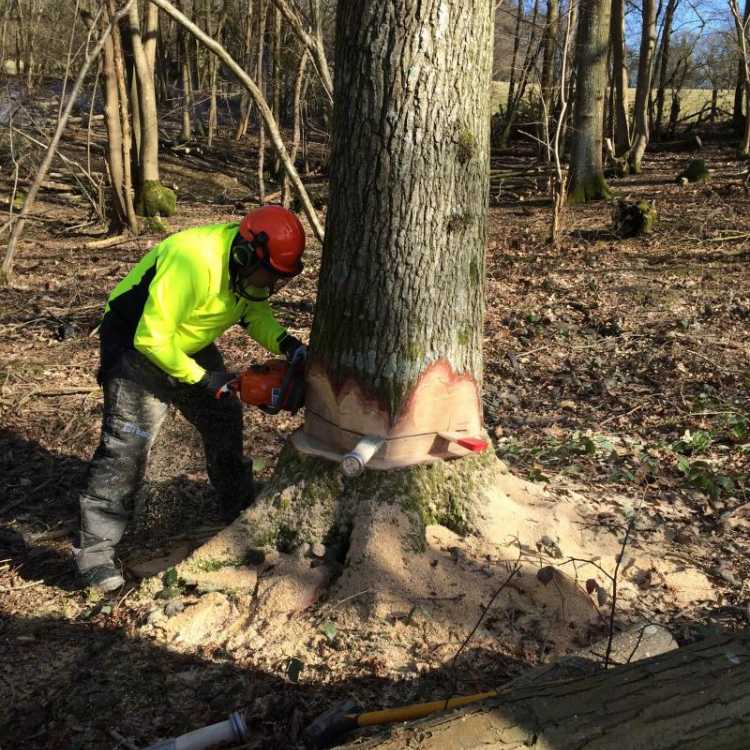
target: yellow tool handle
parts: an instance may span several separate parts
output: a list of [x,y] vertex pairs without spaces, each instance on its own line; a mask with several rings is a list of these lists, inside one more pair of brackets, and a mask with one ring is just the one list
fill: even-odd
[[412,720],[424,717],[436,712],[453,709],[498,696],[497,690],[477,694],[452,698],[448,700],[441,700],[364,713],[356,716],[357,726],[362,727]]

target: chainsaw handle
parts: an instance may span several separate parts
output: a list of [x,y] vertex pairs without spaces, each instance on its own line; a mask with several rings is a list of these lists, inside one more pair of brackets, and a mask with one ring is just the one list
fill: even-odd
[[240,378],[237,377],[224,384],[218,389],[216,391],[214,396],[216,400],[222,399],[238,393],[240,389]]

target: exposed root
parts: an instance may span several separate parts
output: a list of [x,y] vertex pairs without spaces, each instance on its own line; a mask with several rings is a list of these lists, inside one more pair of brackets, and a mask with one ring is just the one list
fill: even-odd
[[[181,615],[181,623],[195,617],[202,625],[191,628],[187,641],[195,642],[201,629],[206,638],[242,650],[251,635],[283,641],[291,616],[310,611],[296,626],[299,631],[312,626],[317,617],[331,616],[353,632],[380,631],[401,621],[427,642],[450,644],[450,633],[468,633],[482,616],[482,625],[474,639],[476,647],[497,638],[528,639],[543,646],[545,654],[561,654],[601,636],[608,629],[610,601],[597,595],[608,590],[622,541],[618,529],[594,523],[600,505],[570,491],[531,484],[515,477],[491,454],[389,473],[369,472],[353,481],[344,479],[337,466],[301,456],[287,446],[266,489],[256,504],[177,567],[178,576],[186,586],[218,595],[207,604],[195,603]],[[712,596],[710,584],[695,571],[681,571],[673,564],[642,550],[620,567],[619,606],[635,605],[643,582],[658,575],[688,601]],[[513,562],[521,568],[487,611],[486,606]],[[395,644],[389,659],[393,664],[409,656]],[[588,578],[597,582],[587,592]]]

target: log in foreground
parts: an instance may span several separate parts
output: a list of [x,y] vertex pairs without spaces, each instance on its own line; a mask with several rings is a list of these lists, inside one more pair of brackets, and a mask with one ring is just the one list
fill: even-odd
[[502,696],[452,713],[418,722],[349,746],[387,750],[468,750],[472,748],[559,750],[746,750],[750,745],[750,629],[737,634],[726,634],[582,679],[515,687]]

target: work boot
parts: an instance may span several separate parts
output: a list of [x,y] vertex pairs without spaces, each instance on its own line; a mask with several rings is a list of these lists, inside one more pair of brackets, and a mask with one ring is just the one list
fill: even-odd
[[81,572],[81,576],[88,586],[104,593],[108,593],[116,590],[124,585],[125,581],[119,570],[111,563],[97,566],[88,570]]

